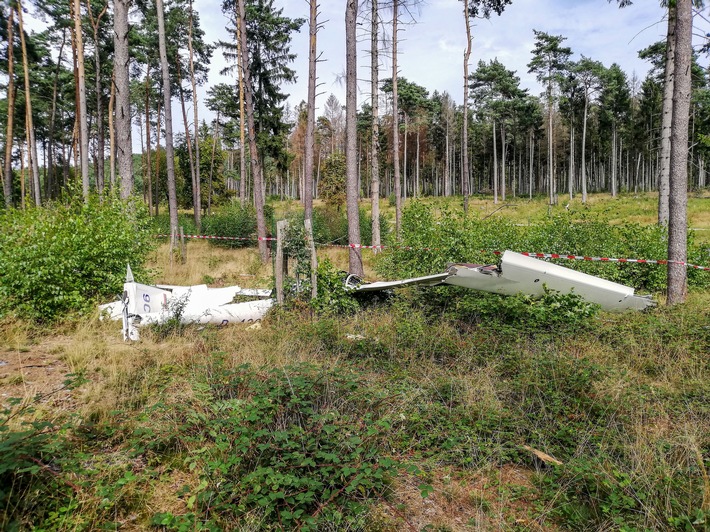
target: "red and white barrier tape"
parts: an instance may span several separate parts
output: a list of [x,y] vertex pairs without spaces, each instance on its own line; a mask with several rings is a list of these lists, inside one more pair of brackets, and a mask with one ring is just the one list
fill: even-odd
[[[201,235],[189,235],[181,235],[185,238],[202,239],[225,240],[250,241],[275,241],[278,239],[271,237],[227,237],[223,236]],[[158,234],[154,237],[170,237],[170,235],[166,234]]]
[[[669,264],[674,264],[686,266],[687,268],[705,271],[710,271],[710,267],[697,265],[682,261],[676,261],[664,259],[655,260],[651,259],[618,258],[606,257],[600,257],[565,254],[528,252],[520,252],[520,254],[530,257],[542,259],[543,258],[590,261],[627,263],[650,264],[666,265]],[[338,246],[341,247],[351,247],[357,249],[386,249],[388,246],[370,246],[358,244],[351,244],[348,246]],[[416,249],[408,246],[396,246],[396,249],[411,250]],[[431,251],[437,248],[419,248],[419,250]],[[501,251],[491,251],[490,253],[497,255],[503,254]],[[480,251],[487,252],[485,249]]]
[[[710,267],[692,264],[687,262],[662,259],[657,260],[649,259],[620,258],[587,256],[567,254],[524,252],[519,252],[526,256],[540,259],[545,258],[554,259],[577,260],[600,262],[632,263],[643,264],[655,264],[660,265],[675,264],[684,266],[687,268],[705,271],[710,271]],[[328,247],[378,250],[393,249],[412,251],[436,251],[438,248],[428,248],[426,247],[418,248],[410,246],[396,246],[374,245],[350,244],[346,245],[328,244],[317,244],[321,247]],[[276,241],[277,239],[273,237],[258,237],[254,238],[248,237],[230,237],[207,235],[184,235],[185,238],[222,240],[253,241]],[[502,251],[491,251],[481,250],[481,252],[487,252],[497,255],[501,255]],[[168,237],[171,235],[163,234],[159,234],[155,237]]]

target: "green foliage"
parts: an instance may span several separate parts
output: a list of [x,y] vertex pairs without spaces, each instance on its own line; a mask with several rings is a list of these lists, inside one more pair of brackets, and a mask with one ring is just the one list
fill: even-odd
[[382,453],[380,446],[390,426],[374,398],[360,393],[362,383],[359,376],[342,368],[324,370],[306,364],[269,371],[257,371],[246,365],[232,370],[224,366],[224,357],[216,356],[208,372],[208,379],[200,390],[206,401],[198,408],[193,405],[177,406],[178,414],[184,421],[174,436],[190,449],[186,458],[187,467],[200,473],[200,485],[185,492],[188,508],[196,515],[178,518],[169,514],[155,515],[154,522],[178,531],[186,520],[193,521],[200,527],[217,528],[260,523],[268,528],[315,530],[327,525],[342,528],[362,525],[362,515],[368,502],[383,496],[388,489],[390,479],[399,469],[399,464]]
[[318,313],[348,314],[352,313],[359,309],[359,303],[353,296],[353,292],[346,288],[344,283],[346,273],[336,270],[332,264],[327,258],[319,262],[317,274],[318,276],[318,296],[310,302],[312,306]]
[[345,183],[346,167],[345,162],[345,154],[338,152],[334,152],[324,161],[318,185],[319,196],[324,200],[328,208],[339,210],[342,205],[345,201],[346,192]]
[[99,298],[109,298],[120,291],[125,277],[126,264],[130,263],[134,273],[145,279],[148,275],[143,266],[148,252],[154,244],[150,221],[143,206],[135,201],[124,202],[110,197],[92,197],[88,202],[54,203],[42,208],[32,208],[25,210],[7,210],[0,212],[0,316],[13,314],[28,319],[43,321],[59,319],[69,313],[84,311]]
[[[540,252],[589,256],[652,259],[665,259],[667,255],[667,237],[664,229],[656,225],[644,226],[636,224],[610,225],[599,219],[574,212],[538,220],[528,226],[518,226],[509,221],[501,219],[481,219],[443,210],[437,213],[430,207],[420,203],[414,203],[406,209],[403,215],[403,245],[413,247],[416,251],[396,249],[384,254],[377,267],[383,275],[406,276],[421,275],[444,271],[447,263],[460,262],[487,264],[496,262],[493,251],[511,250],[521,252]],[[665,288],[667,271],[663,265],[558,260],[554,261],[563,266],[648,291],[660,291]],[[705,263],[703,246],[695,244],[692,233],[688,241],[688,262]],[[710,286],[710,276],[703,272],[690,270],[688,277],[690,286],[703,287]]]
[[[232,201],[230,205],[220,208],[217,212],[202,219],[203,233],[209,235],[243,238],[247,240],[210,240],[211,244],[219,247],[236,248],[254,246],[256,239],[257,225],[255,208],[250,204],[242,206],[239,201]],[[273,223],[273,208],[265,204],[264,211],[267,227],[271,227]]]
[[[171,230],[169,213],[166,212],[152,218],[153,228],[155,234],[166,235],[170,236]],[[185,234],[197,234],[194,218],[191,214],[183,213],[178,213],[178,228],[182,227]]]
[[535,298],[523,293],[512,296],[502,296],[495,294],[466,294],[454,303],[453,314],[464,319],[474,319],[477,323],[486,322],[489,326],[504,325],[509,326],[521,331],[533,332],[550,330],[570,332],[589,327],[591,319],[595,317],[599,309],[597,305],[588,302],[575,293],[564,294],[554,291],[546,290],[542,297]]

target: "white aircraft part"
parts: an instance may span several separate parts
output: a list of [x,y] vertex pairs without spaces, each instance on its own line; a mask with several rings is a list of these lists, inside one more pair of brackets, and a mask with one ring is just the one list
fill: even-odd
[[439,284],[446,279],[450,275],[447,273],[442,273],[428,276],[394,281],[384,281],[361,284],[355,288],[356,291],[363,292],[383,290],[411,285],[418,285],[433,286]]
[[451,266],[449,270],[450,276],[445,279],[443,283],[507,295],[513,295],[521,292],[536,297],[544,295],[545,288],[563,293],[573,292],[590,302],[598,304],[605,310],[622,310],[631,309],[642,310],[655,304],[650,297],[634,295],[634,289],[624,285],[510,251],[504,251],[499,270],[495,269],[458,264]]
[[[243,289],[237,286],[218,288],[210,288],[205,285],[184,286],[168,285],[152,286],[134,282],[129,268],[121,300],[98,306],[102,316],[114,320],[122,320],[124,340],[139,340],[138,326],[164,323],[179,312],[181,323],[225,325],[231,323],[251,323],[261,320],[274,303],[274,299],[262,299],[269,296],[271,291],[264,289]],[[238,303],[231,303],[237,295],[261,298],[256,300]]]

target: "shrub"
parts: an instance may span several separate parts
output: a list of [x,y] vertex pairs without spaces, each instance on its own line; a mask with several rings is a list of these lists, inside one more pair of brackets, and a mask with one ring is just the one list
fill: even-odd
[[[667,255],[667,236],[664,229],[655,225],[642,226],[637,224],[611,225],[602,220],[571,213],[543,219],[528,227],[519,227],[508,221],[499,219],[481,219],[445,210],[437,214],[431,207],[415,202],[403,212],[403,245],[417,249],[414,253],[405,249],[393,249],[378,261],[378,268],[382,274],[393,276],[414,276],[444,271],[447,263],[458,262],[492,263],[496,261],[493,251],[541,252],[590,256],[653,259],[665,259]],[[566,267],[648,291],[660,291],[666,287],[666,268],[662,265],[559,260],[554,261]],[[688,241],[688,262],[704,263],[702,246],[696,245],[691,234]],[[707,272],[689,271],[689,285],[701,287],[710,286],[710,277]]]
[[[222,208],[217,212],[202,219],[203,233],[210,235],[241,238],[247,240],[210,240],[211,244],[221,247],[234,248],[253,246],[256,240],[257,224],[255,208],[250,204],[242,206],[238,201],[234,201],[230,204]],[[273,226],[273,208],[268,205],[264,206],[267,231]]]
[[130,263],[134,273],[144,278],[149,274],[143,267],[146,255],[154,243],[150,221],[141,203],[105,197],[101,202],[98,197],[92,197],[88,202],[56,203],[44,207],[25,210],[7,210],[0,213],[0,316],[14,314],[19,317],[42,321],[54,320],[68,313],[86,310],[98,298],[107,298],[120,292],[125,276],[126,264]]
[[[362,526],[362,515],[368,502],[381,497],[388,488],[390,479],[400,467],[397,462],[383,455],[381,445],[390,425],[382,415],[376,398],[361,392],[361,376],[342,368],[324,370],[306,364],[267,371],[257,371],[246,365],[233,370],[226,367],[218,354],[212,361],[203,393],[209,393],[208,403],[196,410],[193,405],[178,405],[179,414],[184,420],[176,437],[193,450],[187,459],[189,469],[200,472],[201,484],[187,492],[188,505],[195,513],[188,519],[210,528],[228,526],[232,528],[255,523],[270,524],[279,529],[315,530],[328,526],[340,529]],[[153,523],[177,529],[186,517],[162,513],[154,516]]]

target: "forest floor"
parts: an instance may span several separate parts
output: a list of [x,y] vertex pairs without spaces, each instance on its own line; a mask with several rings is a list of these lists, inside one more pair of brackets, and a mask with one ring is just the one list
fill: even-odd
[[[72,440],[103,462],[89,464],[85,455],[43,465],[55,482],[70,487],[72,505],[27,516],[19,528],[70,529],[201,529],[195,522],[208,514],[199,498],[206,478],[193,460],[200,444],[181,434],[176,405],[202,405],[209,411],[201,384],[248,365],[264,373],[268,368],[317,367],[324,371],[352,371],[367,394],[384,397],[392,433],[382,437],[380,453],[417,466],[418,472],[393,475],[384,493],[369,498],[365,520],[344,522],[329,529],[404,530],[527,530],[644,528],[702,530],[710,516],[710,360],[710,293],[691,293],[687,304],[674,311],[661,307],[651,312],[619,316],[603,313],[582,330],[504,330],[423,315],[409,295],[392,307],[369,309],[353,316],[319,319],[301,308],[267,318],[259,331],[244,327],[188,328],[166,336],[146,332],[139,344],[122,343],[119,324],[99,320],[97,315],[47,330],[18,321],[0,323],[0,404],[12,410],[11,397],[32,408],[24,418],[72,425]],[[161,246],[149,260],[159,283],[271,287],[271,265],[263,266],[255,249],[227,250],[202,241],[190,241],[185,264],[171,261],[167,246]],[[584,208],[609,213],[609,222],[650,223],[654,216],[653,198],[625,196],[616,201],[595,197]],[[519,223],[532,223],[547,207],[522,200],[501,211],[489,201],[472,204],[486,215],[510,216]],[[700,241],[710,242],[710,194],[690,197],[690,222]],[[171,448],[135,451],[140,432],[150,429]],[[217,526],[248,531],[268,528],[266,520],[229,522],[226,508]],[[347,249],[321,249],[318,253],[344,268],[347,263]],[[30,491],[25,498],[29,509],[42,505]],[[198,512],[190,528],[175,523]],[[564,465],[551,464],[540,451],[561,459]],[[373,277],[372,254],[365,254],[366,268]],[[8,514],[0,512],[0,528],[10,525]],[[294,209],[293,205],[276,205],[279,215]],[[22,426],[19,417],[7,425],[18,430]],[[60,480],[59,463],[66,467],[67,478]],[[363,339],[354,343],[347,335],[357,335]],[[169,519],[157,526],[156,515]]]

